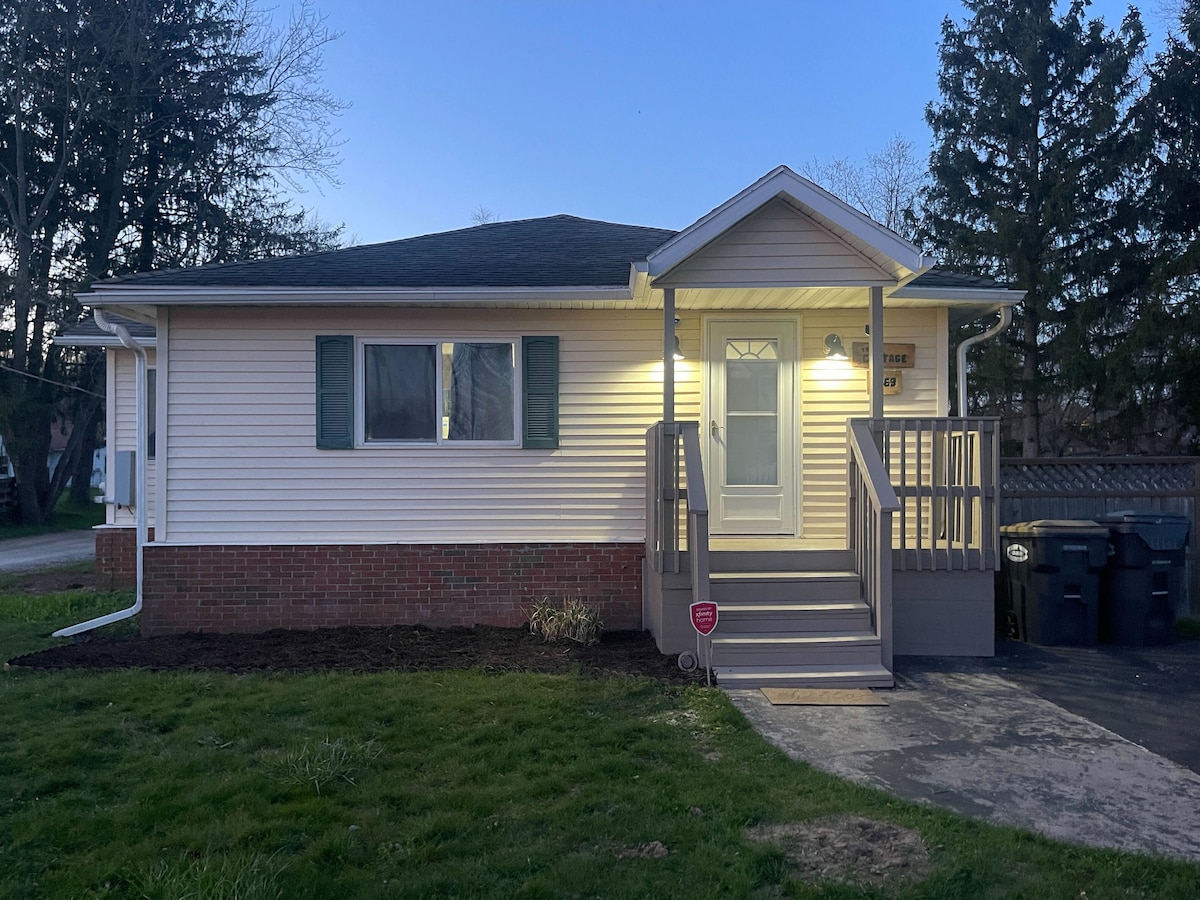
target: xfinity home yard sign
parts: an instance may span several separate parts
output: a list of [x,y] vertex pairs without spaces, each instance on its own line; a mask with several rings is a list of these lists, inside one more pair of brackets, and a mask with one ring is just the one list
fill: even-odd
[[[690,604],[690,615],[693,626],[697,633],[697,657],[700,657],[700,646],[701,636],[708,638],[714,630],[718,622],[718,608],[716,603],[711,601],[701,601]],[[706,668],[706,681],[711,686],[711,665],[712,645],[711,640],[706,640],[706,652],[704,656]]]
[[718,617],[718,610],[716,602],[706,601],[691,603],[690,609],[692,625],[700,635],[706,636],[710,635],[717,625]]

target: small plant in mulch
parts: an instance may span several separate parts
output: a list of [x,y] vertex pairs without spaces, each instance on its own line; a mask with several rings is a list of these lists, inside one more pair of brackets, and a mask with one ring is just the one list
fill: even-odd
[[540,635],[544,641],[570,640],[586,645],[591,645],[599,642],[603,628],[598,611],[579,598],[570,598],[558,603],[546,597],[534,602],[527,613],[531,633]]

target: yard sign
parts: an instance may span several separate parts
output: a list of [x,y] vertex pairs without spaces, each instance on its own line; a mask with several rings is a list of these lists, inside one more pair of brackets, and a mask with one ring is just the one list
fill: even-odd
[[[717,625],[718,619],[718,608],[716,603],[711,601],[700,601],[690,604],[690,613],[693,626],[697,633],[697,656],[700,656],[700,636],[709,637]],[[711,639],[706,642],[705,660],[706,664],[706,682],[711,686],[711,656],[712,650]]]

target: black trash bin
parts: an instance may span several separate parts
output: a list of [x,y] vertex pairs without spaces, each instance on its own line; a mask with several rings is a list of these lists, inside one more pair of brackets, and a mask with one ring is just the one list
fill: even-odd
[[1002,578],[1005,588],[1003,617],[1008,627],[1004,635],[1039,644],[1055,646],[1093,646],[1097,644],[1100,580],[1108,555],[1109,529],[1091,520],[1040,520],[1001,527],[1002,561]]
[[1175,635],[1175,611],[1183,602],[1185,555],[1191,526],[1189,516],[1169,513],[1125,511],[1100,517],[1097,521],[1109,528],[1112,551],[1102,585],[1099,626],[1101,641],[1130,646],[1163,645],[1173,642]]

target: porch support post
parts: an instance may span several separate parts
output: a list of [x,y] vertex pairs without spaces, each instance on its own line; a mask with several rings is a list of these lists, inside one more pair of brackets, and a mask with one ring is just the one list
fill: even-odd
[[870,286],[870,343],[869,370],[871,418],[875,420],[882,419],[884,414],[883,386],[884,364],[883,288],[879,286]]
[[663,294],[663,421],[669,423],[675,420],[674,386],[675,310],[675,288],[664,288]]

